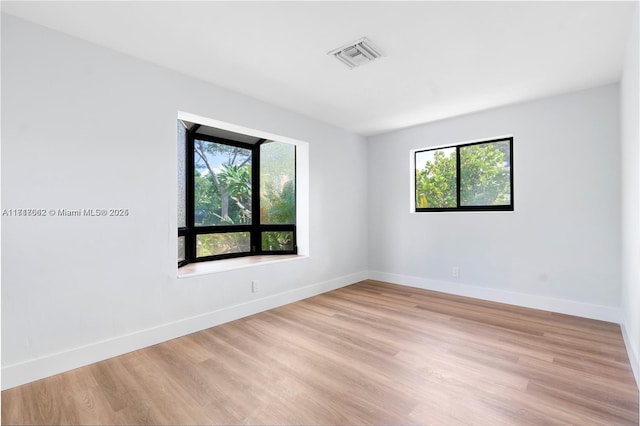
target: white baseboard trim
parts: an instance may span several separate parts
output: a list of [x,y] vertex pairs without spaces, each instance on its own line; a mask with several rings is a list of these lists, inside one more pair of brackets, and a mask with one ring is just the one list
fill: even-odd
[[636,383],[640,391],[640,354],[637,353],[638,348],[635,348],[632,343],[631,336],[629,336],[627,327],[622,322],[621,328],[624,341],[627,351],[630,364],[632,368]]
[[375,280],[458,295],[485,300],[509,304],[577,316],[621,324],[621,313],[619,308],[585,303],[568,300],[508,291],[499,289],[482,287],[454,282],[436,280],[377,271],[369,271],[369,278]]
[[360,272],[295,289],[188,318],[90,344],[65,351],[2,367],[2,379],[1,388],[4,390],[77,368],[143,348],[264,311],[333,290],[367,279],[368,271]]

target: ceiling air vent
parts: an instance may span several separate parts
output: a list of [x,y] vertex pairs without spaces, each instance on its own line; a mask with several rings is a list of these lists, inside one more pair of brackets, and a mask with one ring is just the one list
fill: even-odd
[[379,49],[372,44],[371,41],[364,37],[356,41],[348,44],[340,48],[328,52],[328,55],[332,55],[339,60],[352,69],[372,61],[382,56]]

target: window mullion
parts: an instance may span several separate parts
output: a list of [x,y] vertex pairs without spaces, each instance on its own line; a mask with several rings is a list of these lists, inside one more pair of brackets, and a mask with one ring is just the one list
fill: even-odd
[[185,251],[186,261],[191,262],[195,261],[196,257],[195,219],[195,165],[194,154],[195,156],[194,139],[195,139],[193,130],[187,130],[186,159],[186,218]]
[[456,149],[456,208],[460,208],[461,195],[461,166],[460,161],[461,163],[460,150],[460,146],[457,146]]
[[262,253],[262,246],[260,228],[260,215],[261,211],[260,206],[260,148],[263,141],[259,141],[252,149],[252,197],[251,216],[252,220],[251,235],[251,248],[253,253]]

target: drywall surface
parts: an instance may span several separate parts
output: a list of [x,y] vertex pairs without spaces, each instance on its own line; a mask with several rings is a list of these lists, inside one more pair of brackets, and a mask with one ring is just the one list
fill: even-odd
[[[477,113],[376,136],[369,139],[369,247],[371,276],[439,290],[612,320],[616,320],[620,299],[620,222],[618,85],[603,87]],[[500,137],[513,134],[514,200],[514,212],[462,212],[410,213],[411,150]],[[459,278],[453,277],[452,267],[459,267]]]
[[621,198],[622,206],[622,297],[623,325],[625,337],[636,379],[640,383],[640,221],[640,107],[640,98],[639,77],[640,73],[639,58],[640,42],[638,16],[640,12],[636,6],[635,18],[627,47],[623,75],[620,86],[621,142],[621,151],[622,167],[621,180],[622,194]]
[[[2,209],[53,209],[57,214],[44,217],[2,216],[2,347],[3,389],[12,386],[202,328],[366,278],[367,262],[367,230],[362,211],[367,204],[366,144],[364,138],[308,118],[6,15],[2,15]],[[188,278],[177,279],[176,208],[176,119],[181,111],[308,143],[308,202],[309,256],[302,259]],[[59,209],[126,209],[129,215],[114,217],[60,216]],[[251,293],[251,280],[260,280],[260,292]]]

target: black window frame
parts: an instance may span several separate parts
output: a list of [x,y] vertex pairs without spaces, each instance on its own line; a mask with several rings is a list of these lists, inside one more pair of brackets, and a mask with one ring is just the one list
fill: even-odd
[[[513,161],[513,136],[454,145],[415,150],[413,156],[414,190],[412,196],[414,200],[414,210],[416,213],[429,212],[467,212],[492,211],[514,211],[514,184]],[[502,205],[494,205],[460,206],[461,179],[460,150],[465,147],[495,143],[509,141],[509,156],[510,174],[509,178],[510,188],[510,203]],[[416,192],[418,171],[416,158],[418,153],[430,151],[435,151],[454,148],[456,151],[456,207],[437,207],[433,208],[427,207],[418,207],[417,190]]]
[[[260,224],[260,148],[265,143],[279,141],[275,140],[260,139],[255,143],[246,143],[220,137],[197,133],[202,125],[195,124],[190,128],[186,128],[186,165],[185,169],[186,177],[186,227],[178,227],[178,237],[185,237],[185,255],[184,260],[178,262],[178,268],[191,263],[201,262],[260,255],[290,255],[298,253],[296,224]],[[195,139],[204,141],[243,148],[251,151],[251,186],[252,190],[251,199],[252,223],[243,225],[221,225],[195,226]],[[230,232],[250,232],[250,251],[197,257],[197,235],[203,235]],[[262,232],[292,232],[293,250],[264,250],[262,246]],[[294,198],[294,206],[297,221],[297,150],[294,144],[294,182],[296,194]]]

